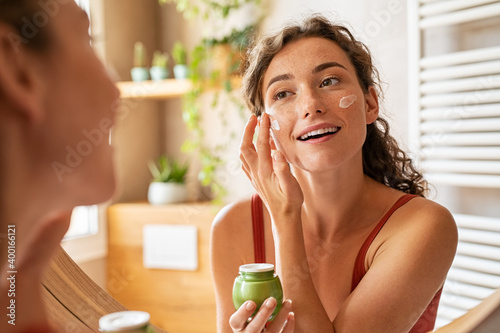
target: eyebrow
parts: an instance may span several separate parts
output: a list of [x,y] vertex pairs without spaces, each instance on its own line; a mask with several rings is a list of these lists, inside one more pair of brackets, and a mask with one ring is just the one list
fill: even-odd
[[[347,68],[341,64],[337,62],[328,62],[319,65],[313,68],[312,73],[315,74],[320,72],[328,68],[335,67],[340,67],[346,70],[347,70]],[[295,77],[291,74],[283,74],[276,76],[270,80],[267,86],[266,90],[274,83],[278,81],[289,80],[294,78]]]
[[289,80],[293,78],[294,78],[294,76],[290,74],[283,74],[276,76],[271,79],[268,84],[266,90],[274,83],[278,81]]
[[347,70],[347,68],[341,64],[337,62],[328,62],[319,65],[315,67],[312,71],[313,74],[320,72],[328,68],[335,67],[340,67],[346,70]]

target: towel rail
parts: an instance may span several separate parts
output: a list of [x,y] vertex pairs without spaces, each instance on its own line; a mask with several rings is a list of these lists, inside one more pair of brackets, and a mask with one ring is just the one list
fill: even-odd
[[418,63],[421,68],[443,67],[448,66],[469,63],[479,62],[491,60],[500,59],[500,46],[494,46],[496,47],[491,47],[468,50],[443,54],[441,55],[429,56],[421,58]]
[[420,75],[420,79],[423,81],[432,81],[448,79],[460,78],[464,78],[474,76],[497,74],[500,73],[500,60],[495,60],[493,61],[481,62],[469,64],[445,67],[423,70]]
[[422,17],[435,15],[458,10],[462,10],[468,8],[480,5],[491,3],[497,0],[453,0],[455,1],[437,2],[432,3],[424,5],[420,8],[420,14]]
[[420,92],[424,95],[429,95],[442,93],[455,92],[486,90],[491,89],[500,88],[500,75],[489,74],[489,75],[461,79],[447,80],[442,80],[433,82],[423,83],[420,88]]
[[480,118],[478,119],[466,119],[444,120],[436,120],[423,122],[420,128],[423,134],[440,132],[438,133],[474,132],[489,132],[500,131],[500,118]]
[[429,173],[438,172],[448,172],[470,174],[479,174],[500,175],[500,161],[475,161],[453,160],[430,160],[422,162],[421,166],[424,171]]
[[422,18],[420,22],[420,29],[426,29],[440,26],[456,24],[468,22],[485,19],[493,17],[500,15],[500,3],[492,3],[494,4],[485,5],[468,9],[427,17]]
[[430,148],[428,147],[443,146],[496,146],[500,145],[500,133],[487,132],[483,133],[445,133],[439,129],[434,132],[422,135],[421,140],[422,147]]
[[447,147],[437,146],[430,149],[425,149],[422,153],[423,159],[428,159],[432,160],[445,159],[470,160],[468,159],[477,160],[500,160],[500,147]]
[[491,104],[465,105],[460,105],[441,107],[437,107],[423,108],[420,113],[420,121],[435,120],[465,119],[472,118],[489,118],[500,117],[500,103],[493,103]]
[[500,188],[500,176],[490,175],[476,175],[456,173],[449,172],[445,173],[430,173],[430,172],[426,174],[426,178],[430,181],[435,184],[440,184],[458,186],[478,188]]

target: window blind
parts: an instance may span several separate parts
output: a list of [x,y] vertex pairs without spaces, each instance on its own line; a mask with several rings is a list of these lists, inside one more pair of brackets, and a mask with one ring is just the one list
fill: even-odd
[[[461,49],[451,52],[426,49],[426,38],[438,30],[451,31],[461,25],[483,23],[500,26],[500,1],[484,0],[412,0],[408,2],[409,68],[410,145],[426,178],[433,184],[455,187],[476,188],[487,190],[500,189],[500,44],[482,46],[478,43],[470,43],[477,47],[465,49],[456,47],[462,40],[447,41],[453,46],[444,49]],[[500,287],[500,218],[453,213],[459,229],[459,242],[457,253],[447,278],[439,307],[436,328],[444,325],[467,312]]]

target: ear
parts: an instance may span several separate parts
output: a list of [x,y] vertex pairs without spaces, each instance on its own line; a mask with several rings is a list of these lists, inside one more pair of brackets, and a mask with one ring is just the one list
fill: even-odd
[[366,116],[366,123],[369,124],[373,123],[378,117],[379,113],[379,107],[378,98],[376,90],[373,86],[368,87],[368,92],[369,93],[365,94]]
[[7,108],[13,110],[31,121],[35,121],[41,117],[42,108],[41,99],[42,88],[39,69],[37,70],[38,63],[35,59],[34,54],[27,50],[23,44],[23,40],[10,26],[0,23],[0,96],[9,107]]

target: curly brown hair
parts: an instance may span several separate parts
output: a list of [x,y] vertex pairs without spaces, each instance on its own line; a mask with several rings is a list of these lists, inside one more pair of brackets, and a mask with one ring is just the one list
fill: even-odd
[[[346,54],[355,68],[359,83],[364,93],[368,93],[370,87],[374,87],[380,97],[381,94],[379,74],[372,62],[372,57],[366,45],[355,39],[351,32],[344,26],[333,24],[326,18],[320,15],[313,15],[300,24],[289,25],[275,35],[261,38],[255,42],[249,50],[245,61],[242,85],[244,98],[250,110],[258,116],[264,111],[264,102],[262,94],[263,77],[273,58],[286,44],[308,37],[318,37],[328,39],[336,43]],[[408,156],[399,146],[397,142],[389,133],[389,125],[387,121],[379,116],[375,122],[367,125],[367,135],[362,149],[364,173],[375,180],[392,188],[408,193],[424,196],[428,188],[428,184]]]

